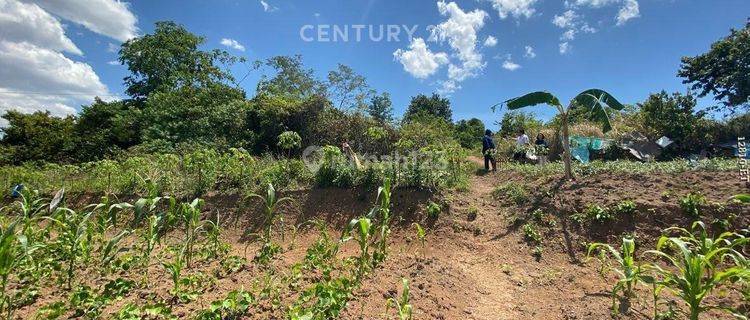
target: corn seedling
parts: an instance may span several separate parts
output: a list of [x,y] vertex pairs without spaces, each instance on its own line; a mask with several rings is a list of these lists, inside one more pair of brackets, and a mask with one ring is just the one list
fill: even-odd
[[60,232],[57,238],[57,243],[67,264],[67,287],[70,291],[72,287],[72,281],[74,277],[76,260],[80,256],[88,257],[91,251],[91,229],[88,221],[92,214],[91,212],[81,215],[70,209],[65,208],[61,209],[63,215],[61,219],[48,218],[59,226]]
[[413,223],[414,227],[415,225],[416,233],[417,237],[420,242],[421,248],[422,246],[423,255],[425,255],[426,251],[426,245],[425,247],[426,237],[426,233],[424,229],[417,223]]
[[276,208],[279,204],[293,200],[289,197],[277,198],[276,190],[273,185],[269,183],[266,192],[265,196],[257,194],[251,194],[249,197],[257,198],[263,203],[265,216],[265,226],[264,241],[267,243],[271,241],[271,233],[274,222],[278,219],[282,224],[282,242],[283,240],[283,216],[277,212]]
[[115,259],[118,253],[123,250],[118,247],[119,243],[123,238],[132,232],[128,230],[125,230],[120,233],[108,241],[104,247],[100,248],[101,258],[100,263],[106,270],[111,264]]
[[379,205],[372,209],[368,215],[369,218],[374,219],[379,212],[380,225],[379,228],[379,237],[377,246],[377,250],[373,254],[373,263],[376,264],[381,263],[387,258],[387,240],[391,231],[389,226],[391,218],[391,213],[390,209],[391,201],[391,188],[390,179],[385,179],[383,186],[379,187],[377,198],[379,201]]
[[358,263],[359,266],[357,274],[358,280],[366,272],[369,267],[370,260],[369,247],[369,242],[372,235],[372,224],[370,218],[362,217],[357,219],[353,219],[349,224],[345,234],[348,236],[342,241],[346,241],[353,238],[356,240],[360,247],[360,255]]
[[391,304],[395,305],[397,312],[399,320],[412,320],[413,307],[410,303],[410,291],[409,282],[406,278],[402,278],[402,293],[399,300],[392,297],[388,299],[387,304],[387,308],[388,310]]
[[201,215],[201,208],[203,204],[203,199],[195,199],[190,203],[183,203],[181,207],[182,207],[183,218],[185,230],[185,246],[184,251],[186,266],[190,267],[192,260],[193,249],[198,233],[204,228],[200,221]]
[[617,268],[613,269],[619,278],[616,284],[612,290],[613,305],[612,306],[614,314],[618,314],[617,297],[618,293],[622,292],[625,299],[630,299],[633,295],[633,288],[643,279],[642,270],[640,266],[635,263],[635,240],[631,237],[624,237],[619,251],[608,244],[600,243],[594,243],[588,246],[587,257],[589,259],[594,250],[599,250],[601,255],[600,257],[602,265],[607,262],[603,260],[608,256],[617,263]]
[[169,274],[173,284],[172,294],[176,297],[179,293],[179,287],[183,269],[185,265],[183,257],[184,247],[178,255],[174,257],[173,261],[169,262],[162,262],[162,265]]
[[735,281],[739,279],[750,279],[750,269],[741,265],[724,265],[720,261],[731,260],[738,262],[746,258],[733,248],[746,243],[746,239],[730,232],[723,233],[717,238],[712,238],[706,234],[704,225],[697,221],[693,226],[693,232],[697,231],[698,235],[682,230],[682,236],[662,236],[657,243],[656,250],[646,251],[669,264],[670,268],[663,268],[656,264],[648,265],[649,269],[655,273],[658,280],[654,280],[672,292],[688,306],[689,311],[687,315],[690,320],[697,320],[704,311],[711,309],[717,309],[737,314],[733,310],[721,307],[705,305],[703,301],[717,286]]
[[[143,246],[142,259],[146,268],[150,265],[150,260],[151,254],[157,243],[160,239],[159,227],[162,220],[161,216],[152,215],[148,218],[148,222],[145,229],[141,234],[143,242]],[[146,272],[146,277],[148,276]]]

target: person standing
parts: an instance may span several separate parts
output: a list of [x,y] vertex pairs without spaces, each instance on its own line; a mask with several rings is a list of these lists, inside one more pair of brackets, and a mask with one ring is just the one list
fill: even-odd
[[543,133],[539,132],[536,138],[535,145],[540,146],[544,146],[542,147],[548,148],[548,144],[546,140],[546,138]]
[[514,155],[514,160],[519,161],[521,161],[525,156],[526,151],[525,149],[526,147],[529,143],[529,137],[525,134],[525,130],[523,129],[519,129],[519,133],[516,139],[516,151]]
[[485,170],[489,172],[490,168],[491,163],[493,173],[496,172],[496,161],[493,154],[495,147],[494,140],[493,142],[492,134],[491,130],[487,129],[484,136],[482,140],[483,144],[482,152],[484,156],[484,162]]

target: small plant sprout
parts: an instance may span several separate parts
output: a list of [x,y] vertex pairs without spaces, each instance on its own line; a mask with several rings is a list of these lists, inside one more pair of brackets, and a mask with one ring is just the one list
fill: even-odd
[[265,227],[263,241],[267,243],[271,242],[271,231],[276,220],[280,221],[282,225],[282,241],[283,239],[283,215],[279,214],[276,209],[279,204],[292,201],[293,199],[288,197],[278,198],[277,195],[276,190],[273,185],[269,183],[267,187],[265,195],[251,194],[250,197],[259,199],[264,205],[265,221],[264,225]]
[[425,246],[426,238],[426,233],[424,229],[416,222],[412,224],[414,225],[416,230],[416,234],[422,248],[423,253],[423,257],[426,253],[426,244]]
[[700,215],[700,211],[701,207],[705,205],[707,201],[705,197],[700,193],[695,192],[691,192],[681,199],[679,201],[680,208],[682,209],[685,214],[693,218],[698,218]]
[[410,303],[410,291],[409,282],[407,278],[402,278],[402,291],[401,295],[399,299],[395,299],[394,297],[389,298],[387,302],[387,309],[389,309],[390,305],[395,305],[397,312],[399,320],[412,320],[413,307]]
[[438,219],[439,216],[442,210],[441,206],[438,204],[434,202],[430,201],[427,206],[427,217],[430,219],[434,220]]
[[619,309],[617,305],[618,293],[623,291],[623,299],[629,299],[633,297],[633,289],[642,279],[642,271],[641,266],[637,265],[635,261],[635,240],[631,237],[623,237],[621,246],[619,251],[608,244],[600,243],[594,243],[588,246],[587,257],[588,259],[596,249],[601,253],[600,257],[602,265],[607,262],[603,260],[608,256],[616,262],[617,266],[614,271],[620,278],[612,290],[613,306],[613,313],[617,314]]

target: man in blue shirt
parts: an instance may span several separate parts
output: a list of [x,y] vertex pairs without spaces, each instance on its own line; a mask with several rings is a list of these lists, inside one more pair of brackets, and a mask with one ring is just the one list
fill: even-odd
[[494,157],[494,153],[495,145],[492,136],[491,130],[487,129],[484,136],[482,140],[483,144],[482,151],[484,155],[484,160],[485,170],[488,171],[490,170],[490,163],[492,166],[492,171],[495,172],[496,170],[496,161]]

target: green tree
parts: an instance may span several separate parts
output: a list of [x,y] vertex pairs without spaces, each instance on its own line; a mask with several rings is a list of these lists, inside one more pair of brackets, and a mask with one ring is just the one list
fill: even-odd
[[131,107],[124,101],[105,102],[97,98],[91,105],[83,107],[75,124],[75,130],[77,154],[77,161],[93,161],[131,147],[140,143],[140,114],[140,110]]
[[537,130],[543,126],[542,122],[534,117],[533,113],[527,113],[520,111],[505,112],[499,123],[500,127],[500,136],[505,137],[511,137],[516,136],[520,129],[524,129],[528,135],[532,131]]
[[145,101],[153,92],[162,91],[172,91],[182,87],[203,87],[233,79],[229,72],[222,68],[220,64],[229,64],[238,60],[222,50],[203,51],[198,48],[205,42],[204,38],[191,33],[182,26],[170,21],[156,22],[156,27],[153,33],[129,40],[123,44],[120,53],[119,61],[127,67],[132,74],[124,78],[127,93],[133,99],[140,102]]
[[75,143],[73,137],[75,119],[72,115],[62,118],[52,116],[49,111],[40,111],[30,114],[25,114],[15,110],[9,110],[2,116],[8,123],[7,127],[0,129],[4,133],[1,142],[6,148],[5,152],[10,154],[3,155],[6,160],[16,164],[27,161],[36,160],[59,162],[65,162],[71,160],[71,155],[74,150]]
[[681,67],[677,75],[684,78],[683,83],[690,84],[693,90],[700,90],[699,96],[703,97],[709,94],[714,95],[715,99],[722,102],[727,109],[733,112],[740,106],[747,108],[750,104],[750,54],[750,20],[745,27],[739,30],[732,29],[730,35],[712,44],[711,49],[707,53],[693,57],[683,57]]
[[696,136],[700,131],[701,120],[705,113],[703,112],[695,112],[695,108],[697,104],[697,99],[690,94],[684,95],[678,92],[669,95],[664,90],[659,93],[652,94],[643,102],[637,104],[643,123],[643,127],[650,131],[644,133],[651,139],[656,139],[662,136],[666,136],[673,140],[682,150],[691,150],[699,147],[706,141],[698,141]]
[[444,98],[437,94],[434,94],[430,97],[420,94],[412,98],[404,117],[403,121],[408,122],[416,118],[424,116],[432,116],[440,118],[449,123],[452,123],[452,113],[450,100]]
[[368,112],[370,116],[374,118],[377,122],[381,124],[385,124],[389,123],[393,121],[393,109],[391,100],[390,96],[386,91],[381,94],[372,97],[369,105],[368,106]]
[[248,103],[244,99],[244,93],[228,86],[218,84],[202,88],[192,88],[186,87],[173,91],[152,93],[147,102],[142,114],[144,128],[143,141],[157,145],[169,145],[174,147],[180,144],[215,147],[219,148],[238,147],[248,147],[247,141],[252,141],[251,131],[247,130],[246,121],[249,108]]
[[300,55],[293,56],[276,56],[268,59],[264,62],[256,62],[256,66],[264,65],[275,70],[276,74],[270,78],[264,74],[257,85],[257,95],[280,96],[287,96],[296,99],[303,99],[315,95],[325,95],[325,85],[315,78],[313,70],[305,68]]
[[461,120],[456,123],[454,127],[455,136],[461,146],[465,148],[472,149],[476,147],[481,146],[481,139],[484,135],[485,127],[484,123],[480,120],[476,118],[473,118],[469,120]]
[[366,104],[369,99],[374,96],[375,92],[368,85],[364,76],[358,74],[350,67],[342,64],[338,64],[337,69],[329,72],[327,86],[329,92],[328,96],[333,103],[340,109],[349,109],[362,110],[366,108]]
[[[573,108],[585,108],[589,114],[589,118],[602,124],[605,133],[611,130],[612,126],[608,112],[609,108],[616,110],[621,110],[625,107],[612,96],[608,93],[599,89],[589,89],[579,94],[564,108],[558,98],[547,92],[534,92],[502,102],[498,105],[504,105],[510,110],[515,110],[540,104],[546,104],[555,107],[561,117],[562,142],[564,153],[563,158],[565,170],[565,179],[572,179],[571,160],[569,141],[569,116]],[[495,109],[497,105],[491,108]]]

